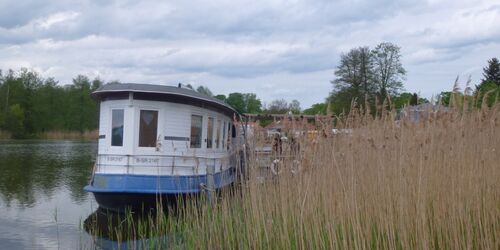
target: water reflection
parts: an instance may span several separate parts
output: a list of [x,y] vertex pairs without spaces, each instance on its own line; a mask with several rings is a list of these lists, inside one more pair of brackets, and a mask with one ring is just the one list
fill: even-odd
[[84,224],[84,228],[94,239],[94,243],[102,249],[166,249],[170,247],[173,242],[179,242],[179,239],[175,239],[167,234],[167,229],[166,216],[162,211],[159,215],[152,210],[145,212],[130,212],[121,213],[113,212],[99,208],[85,219]]
[[82,221],[97,207],[92,196],[83,191],[83,187],[88,183],[98,144],[94,142],[66,141],[0,141],[0,249],[84,249],[93,248],[92,239],[81,228]]
[[46,142],[34,141],[8,142],[1,142],[0,149],[0,196],[5,204],[9,207],[14,199],[18,205],[24,207],[33,207],[37,200],[44,196],[49,198],[52,197],[57,190],[63,188],[68,189],[74,202],[81,202],[85,200],[87,194],[82,189],[88,182],[91,171],[92,162],[95,156],[96,147],[95,143],[67,141],[62,141]]

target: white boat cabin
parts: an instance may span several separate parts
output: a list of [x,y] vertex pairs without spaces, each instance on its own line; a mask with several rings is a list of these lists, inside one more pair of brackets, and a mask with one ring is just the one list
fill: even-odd
[[236,131],[232,120],[238,113],[228,105],[218,100],[198,93],[192,90],[179,87],[139,84],[109,84],[94,92],[93,96],[100,100],[99,138],[97,163],[95,173],[100,174],[159,175],[182,176],[205,175],[207,165],[216,165],[216,172],[221,172],[231,167],[231,158],[235,149],[233,144],[236,140]]

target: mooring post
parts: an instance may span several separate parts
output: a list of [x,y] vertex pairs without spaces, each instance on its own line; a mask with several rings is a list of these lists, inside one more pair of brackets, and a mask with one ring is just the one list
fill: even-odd
[[215,166],[216,161],[217,160],[213,159],[213,164],[207,164],[207,196],[209,205],[213,205],[214,204],[215,192],[215,180],[214,182]]

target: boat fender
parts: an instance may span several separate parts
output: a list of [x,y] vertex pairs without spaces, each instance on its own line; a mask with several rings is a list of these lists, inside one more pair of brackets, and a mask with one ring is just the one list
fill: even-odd
[[[283,169],[283,164],[281,160],[280,159],[276,159],[272,161],[271,166],[271,171],[273,175],[278,175],[282,173]],[[290,170],[293,175],[298,174],[301,170],[301,162],[298,160],[293,160],[291,169]]]
[[277,159],[276,159],[272,161],[270,168],[273,175],[278,175],[282,172],[283,168],[281,160]]
[[291,171],[294,175],[299,173],[301,169],[301,162],[298,160],[293,160],[292,165]]

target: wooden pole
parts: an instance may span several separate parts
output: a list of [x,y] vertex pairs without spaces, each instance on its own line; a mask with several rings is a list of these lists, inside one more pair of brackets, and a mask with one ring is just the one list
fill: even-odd
[[214,204],[215,188],[214,176],[215,172],[215,167],[216,161],[214,158],[213,163],[214,164],[207,164],[207,194],[209,206]]

